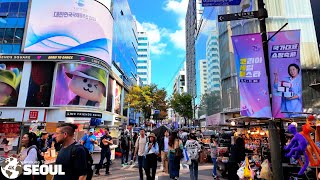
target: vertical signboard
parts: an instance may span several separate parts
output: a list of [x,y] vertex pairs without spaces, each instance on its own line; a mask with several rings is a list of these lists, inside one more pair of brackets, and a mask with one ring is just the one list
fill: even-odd
[[[272,105],[273,117],[278,118],[285,118],[301,116],[298,113],[303,111],[302,102],[302,81],[300,59],[300,30],[293,30],[291,31],[281,31],[269,41],[269,48],[270,70],[270,83],[271,81],[273,100]],[[271,37],[275,32],[270,32],[268,37]]]
[[266,74],[265,67],[265,63],[263,51],[261,35],[257,33],[258,34],[250,34],[237,36],[233,36],[232,39],[234,49],[236,65],[238,74],[238,79],[240,95],[240,112],[241,116],[253,117],[258,118],[270,118],[271,116],[270,102],[268,94],[268,80]]

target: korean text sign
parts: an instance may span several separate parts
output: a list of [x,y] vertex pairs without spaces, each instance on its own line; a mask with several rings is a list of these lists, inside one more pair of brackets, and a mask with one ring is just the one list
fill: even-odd
[[232,36],[236,64],[238,75],[238,79],[240,95],[240,112],[241,116],[253,117],[260,118],[262,117],[267,118],[271,118],[271,113],[269,96],[268,89],[268,80],[266,74],[265,67],[265,63],[263,51],[261,35],[259,34],[246,34],[248,35]]

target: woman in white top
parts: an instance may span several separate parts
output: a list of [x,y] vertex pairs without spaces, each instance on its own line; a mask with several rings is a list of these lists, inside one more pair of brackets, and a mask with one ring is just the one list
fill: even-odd
[[[154,133],[152,133],[147,137],[149,138],[149,142],[146,144],[145,149],[146,158],[145,171],[146,172],[147,180],[155,180],[155,176],[157,167],[157,157],[159,153],[159,147],[157,142],[156,141],[156,137]],[[152,175],[150,175],[150,167],[152,170]]]
[[[36,164],[38,163],[37,154],[37,150],[36,146],[37,142],[37,137],[35,133],[31,132],[24,134],[23,138],[22,136],[21,144],[23,148],[23,149],[18,156],[19,161],[24,165],[28,164],[29,165]],[[23,175],[22,175],[18,177],[18,179],[29,180],[34,179],[35,177]]]

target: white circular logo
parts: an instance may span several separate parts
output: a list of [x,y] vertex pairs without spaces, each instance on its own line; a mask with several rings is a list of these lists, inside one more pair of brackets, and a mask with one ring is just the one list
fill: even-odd
[[23,170],[23,168],[21,162],[17,160],[19,159],[12,157],[8,157],[10,158],[6,158],[1,164],[1,171],[4,176],[9,179],[16,179],[18,176],[22,174]]

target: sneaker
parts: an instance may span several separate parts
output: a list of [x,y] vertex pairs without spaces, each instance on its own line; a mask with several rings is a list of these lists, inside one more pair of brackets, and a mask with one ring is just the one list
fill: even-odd
[[95,177],[100,176],[100,173],[95,173],[94,177],[95,175]]
[[213,174],[212,175],[214,179],[217,179],[217,176]]

